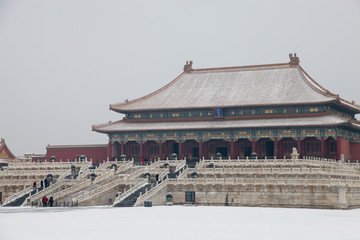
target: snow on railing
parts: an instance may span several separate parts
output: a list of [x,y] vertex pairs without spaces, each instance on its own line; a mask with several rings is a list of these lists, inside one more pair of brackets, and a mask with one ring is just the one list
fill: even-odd
[[134,184],[138,183],[138,180],[128,180],[124,181],[124,180],[125,179],[117,177],[119,178],[115,179],[108,183],[88,192],[84,192],[79,196],[74,198],[73,201],[75,201],[79,203],[95,198],[104,193],[121,184]]
[[230,178],[216,178],[215,176],[210,178],[205,177],[203,178],[194,178],[172,179],[166,183],[169,184],[179,184],[183,185],[192,184],[201,184],[214,185],[218,184],[223,185],[229,184],[248,185],[258,185],[262,186],[273,185],[281,185],[308,186],[312,185],[317,186],[337,186],[346,185],[350,187],[360,187],[360,179],[336,178],[309,178],[306,176],[301,178],[300,176],[290,177],[286,175],[282,177],[276,176],[276,175],[260,177],[260,178],[255,175],[251,177],[247,176],[238,177],[234,176]]
[[136,201],[134,205],[135,206],[142,206],[144,201],[146,201],[151,197],[158,193],[166,187],[168,182],[168,178],[167,178],[163,181],[159,183],[161,184],[157,184],[152,188],[148,191],[146,189],[144,194],[139,196]]
[[117,170],[116,173],[118,174],[129,169],[130,168],[134,166],[134,161],[132,160],[128,161],[123,163],[125,164],[120,165]]
[[33,186],[29,186],[31,187],[25,187],[22,191],[18,192],[15,193],[6,198],[4,202],[3,201],[3,205],[5,205],[23,196],[24,195],[29,193],[34,190]]
[[[186,167],[188,168],[183,169],[180,173],[178,177],[178,178],[182,178],[186,177],[189,172],[190,174],[189,169],[191,168]],[[193,170],[195,170],[194,168]]]
[[88,172],[89,174],[92,170],[89,168],[92,166],[92,162],[90,161],[89,161],[80,168],[79,173],[77,178],[80,180],[81,180],[88,177]]
[[118,193],[120,194],[115,198],[113,205],[114,206],[122,201],[129,196],[135,192],[139,189],[147,184],[148,184],[148,179],[143,179],[145,180],[140,181],[136,184],[127,190],[122,193]]
[[131,161],[124,163],[122,163],[116,172],[115,169],[109,168],[110,169],[104,168],[99,171],[95,171],[95,174],[98,175],[95,179],[94,183],[98,183],[107,179],[115,175],[132,167],[133,166],[133,162]]
[[57,192],[53,194],[53,198],[56,199],[61,199],[68,195],[68,194],[77,192],[80,190],[90,186],[91,184],[91,179],[86,179],[76,183],[69,188],[67,188],[63,190]]
[[53,184],[50,183],[50,186],[46,188],[42,188],[44,189],[40,191],[37,190],[35,194],[29,196],[24,202],[23,206],[29,205],[31,202],[35,202],[39,200],[44,196],[48,196],[57,193],[55,192],[59,192],[57,190],[65,185],[71,185],[76,183],[77,181],[78,180],[70,179],[65,179],[64,177],[64,179]]

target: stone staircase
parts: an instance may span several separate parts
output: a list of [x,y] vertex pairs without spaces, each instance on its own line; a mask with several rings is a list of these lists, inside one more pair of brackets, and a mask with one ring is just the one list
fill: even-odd
[[38,191],[36,190],[40,191],[44,188],[42,187],[38,187],[40,188],[35,189],[30,192],[26,193],[21,196],[20,196],[12,201],[4,205],[4,207],[8,207],[21,206],[24,202],[30,195],[30,194],[33,195]]
[[114,205],[114,207],[132,207],[134,206],[136,202],[138,197],[143,194],[147,191],[151,189],[153,186],[154,185],[149,183],[144,186],[143,186],[136,191],[131,194],[120,202]]

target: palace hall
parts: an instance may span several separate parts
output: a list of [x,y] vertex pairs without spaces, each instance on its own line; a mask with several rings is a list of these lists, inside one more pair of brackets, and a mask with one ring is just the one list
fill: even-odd
[[110,105],[110,109],[126,116],[121,120],[92,126],[93,131],[106,134],[109,138],[107,157],[114,160],[124,154],[128,157],[138,160],[159,158],[163,159],[170,158],[174,152],[182,159],[186,157],[187,161],[195,161],[201,158],[209,159],[219,153],[225,158],[241,159],[256,153],[259,158],[277,158],[290,157],[294,146],[300,155],[349,160],[360,160],[360,122],[356,120],[355,115],[360,113],[360,106],[353,101],[348,101],[324,88],[309,76],[300,65],[299,57],[290,53],[290,61],[285,63],[248,66],[194,69],[192,61],[186,63],[181,74],[159,90],[137,99]]

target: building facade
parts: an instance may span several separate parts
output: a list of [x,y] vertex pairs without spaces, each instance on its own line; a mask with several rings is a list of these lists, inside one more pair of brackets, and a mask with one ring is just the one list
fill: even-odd
[[294,146],[302,156],[312,156],[339,159],[343,157],[347,160],[360,160],[360,122],[356,120],[355,115],[360,113],[360,106],[342,98],[321,86],[308,75],[299,64],[299,58],[295,55],[290,54],[290,62],[286,63],[250,66],[198,69],[192,69],[192,61],[186,63],[183,73],[165,86],[150,94],[134,100],[110,105],[111,110],[125,114],[125,118],[116,122],[92,126],[93,130],[110,136],[106,155],[111,159],[118,158],[124,153],[127,157],[138,159],[166,158],[175,153],[181,158],[192,160],[215,157],[218,152],[225,158],[244,158],[255,151],[260,158],[289,157]]

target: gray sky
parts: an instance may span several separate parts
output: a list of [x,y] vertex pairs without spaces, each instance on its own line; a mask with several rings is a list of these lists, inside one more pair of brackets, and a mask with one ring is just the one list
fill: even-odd
[[198,1],[194,0],[169,1],[53,0],[0,0],[0,137],[4,138],[12,151],[19,156],[26,152],[35,153],[46,153],[46,144],[74,144],[107,143],[107,135],[91,132],[91,125],[121,119],[122,115],[109,110],[109,104],[140,97],[161,87],[180,74],[186,60],[194,60],[194,68],[250,65],[289,62],[288,53],[296,51],[305,70],[324,87],[348,100],[354,100],[360,105],[360,0],[328,1],[225,1]]

